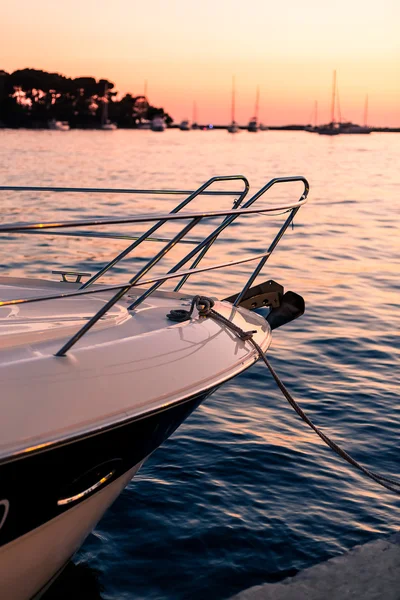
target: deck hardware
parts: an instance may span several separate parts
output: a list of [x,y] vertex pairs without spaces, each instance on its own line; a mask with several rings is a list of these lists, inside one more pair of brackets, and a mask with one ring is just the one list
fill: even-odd
[[[261,284],[249,288],[240,301],[238,305],[247,309],[254,310],[258,308],[267,307],[275,308],[279,307],[284,293],[284,289],[283,286],[273,280],[269,280]],[[227,298],[224,299],[235,304],[238,294],[235,294]]]
[[279,307],[273,307],[266,318],[272,330],[277,328],[298,318],[304,314],[305,310],[305,303],[303,297],[291,291],[288,291],[282,296]]
[[[74,271],[58,270],[54,270],[53,269],[52,274],[57,274],[62,275],[62,280],[61,278],[60,282],[64,282],[81,283],[81,278],[84,277],[90,277],[92,273]],[[68,276],[72,276],[76,278],[73,282],[68,280],[67,278]]]
[[190,320],[190,316],[189,311],[181,309],[173,309],[165,316],[170,320],[176,322],[183,322],[189,320]]

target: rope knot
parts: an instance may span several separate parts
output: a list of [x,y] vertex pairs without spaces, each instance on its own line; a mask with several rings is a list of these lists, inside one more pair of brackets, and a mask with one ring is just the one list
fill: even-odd
[[200,317],[206,317],[210,315],[215,302],[210,298],[203,296],[195,296],[192,302],[191,313],[194,307],[196,307]]

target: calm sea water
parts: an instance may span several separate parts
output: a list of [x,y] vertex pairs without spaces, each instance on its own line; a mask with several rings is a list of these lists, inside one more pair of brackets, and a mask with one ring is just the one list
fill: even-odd
[[[1,131],[0,136],[0,183],[5,184],[158,187],[193,189],[211,176],[244,173],[255,190],[274,176],[305,175],[312,185],[308,204],[298,212],[293,230],[288,231],[264,270],[264,279],[273,278],[306,298],[306,315],[276,332],[269,356],[278,373],[312,419],[363,463],[381,472],[399,475],[400,393],[400,299],[399,170],[400,135],[392,134],[327,138],[301,132],[263,132],[230,136],[225,132],[81,132]],[[333,454],[296,416],[276,388],[264,367],[259,364],[221,388],[154,454],[100,522],[67,571],[61,587],[48,594],[49,598],[158,599],[223,599],[249,586],[278,579],[399,527],[399,498],[364,478]],[[174,201],[169,198],[91,195],[84,202],[76,195],[4,194],[0,196],[3,221],[135,214],[171,210]],[[1,274],[34,273],[49,277],[56,266],[78,266],[92,272],[125,243],[32,236],[14,237],[1,247]],[[265,250],[276,221],[260,217],[229,229],[210,255],[210,262]],[[195,292],[233,293],[240,287],[248,267],[197,277],[187,288]],[[139,258],[126,260],[112,275],[124,279],[160,246],[150,244]],[[267,196],[263,204],[285,198],[298,199],[300,187],[290,186]],[[228,207],[228,198],[202,197],[194,207]]]

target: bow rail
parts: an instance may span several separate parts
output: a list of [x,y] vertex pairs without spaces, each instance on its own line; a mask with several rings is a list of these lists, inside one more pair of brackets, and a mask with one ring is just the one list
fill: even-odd
[[[174,290],[179,291],[189,277],[196,274],[254,261],[258,263],[233,303],[237,306],[260,272],[302,205],[306,202],[309,191],[309,185],[306,179],[300,176],[276,178],[272,179],[252,196],[244,202],[250,188],[248,181],[243,175],[221,176],[211,178],[196,190],[191,192],[180,190],[150,190],[95,188],[72,188],[21,186],[0,186],[0,191],[15,191],[97,193],[167,194],[189,195],[169,213],[142,215],[126,217],[104,217],[92,219],[78,219],[67,221],[13,223],[0,225],[0,234],[7,233],[65,235],[84,237],[104,237],[134,241],[125,250],[113,258],[77,290],[28,298],[19,298],[0,302],[0,308],[12,305],[109,292],[116,292],[55,355],[64,356],[81,337],[86,334],[103,315],[131,289],[138,286],[151,286],[127,308],[132,311],[165,282],[171,279],[180,279]],[[289,214],[265,252],[205,267],[197,267],[222,232],[239,217],[253,217],[257,215],[275,215],[284,213]],[[91,287],[96,282],[109,270],[145,241],[157,241],[165,244],[129,281],[123,284]],[[303,191],[297,201],[284,203],[277,206],[251,206],[273,186],[293,182],[303,183]],[[227,196],[234,196],[232,209],[223,210],[187,212],[183,210],[195,198],[203,194]],[[188,243],[194,245],[193,249],[189,252],[166,273],[158,277],[148,277],[149,271],[179,243]],[[77,227],[91,227],[122,224],[148,223],[153,225],[140,236],[115,235],[102,232],[80,231],[71,231]],[[222,221],[202,240],[187,239],[187,234],[197,225],[205,220],[211,221],[222,217]],[[174,221],[188,221],[174,237],[168,238],[153,235],[161,226]],[[243,183],[243,189],[235,191],[209,190],[215,182],[238,181]],[[183,268],[192,260],[189,268]]]

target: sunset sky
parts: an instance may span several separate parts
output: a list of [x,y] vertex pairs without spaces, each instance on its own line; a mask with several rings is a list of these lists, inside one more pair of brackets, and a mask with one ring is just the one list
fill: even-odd
[[253,114],[257,86],[260,86],[260,121],[269,124],[303,123],[311,121],[314,101],[318,101],[320,122],[329,121],[333,69],[337,69],[342,118],[362,123],[365,97],[369,96],[369,124],[400,126],[400,1],[396,0],[338,0],[329,3],[318,0],[198,0],[112,0],[70,0],[61,3],[54,0],[19,1],[0,0],[0,67],[9,72],[19,68],[29,67],[59,72],[70,77],[89,75],[111,79],[120,92],[143,93],[145,79],[148,83],[148,96],[151,103],[163,107],[177,120],[192,116],[192,105],[196,99],[199,122],[227,123],[230,119],[231,86],[232,76],[236,78],[236,120],[245,124]]

